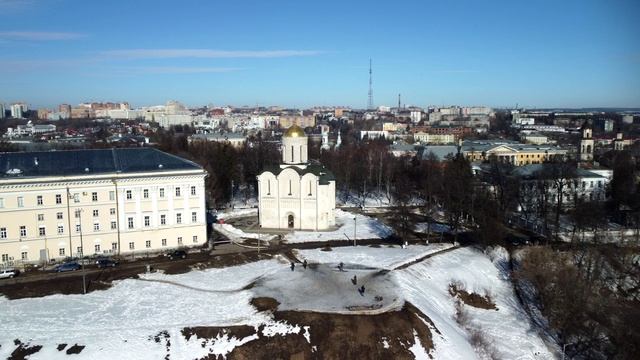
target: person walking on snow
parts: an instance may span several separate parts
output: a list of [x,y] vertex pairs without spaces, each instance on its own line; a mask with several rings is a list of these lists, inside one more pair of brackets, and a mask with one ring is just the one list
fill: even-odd
[[308,264],[306,258],[303,262],[303,268],[306,269]]
[[291,271],[294,271],[295,265],[296,264],[292,261],[290,265]]

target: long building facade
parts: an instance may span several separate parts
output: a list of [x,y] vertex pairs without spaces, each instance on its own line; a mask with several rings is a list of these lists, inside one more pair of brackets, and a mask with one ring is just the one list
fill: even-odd
[[204,181],[207,173],[195,163],[151,148],[133,149],[73,150],[69,151],[13,153],[0,154],[0,266],[14,266],[21,263],[43,263],[53,259],[82,256],[111,254],[116,255],[156,252],[171,248],[202,245],[207,242]]

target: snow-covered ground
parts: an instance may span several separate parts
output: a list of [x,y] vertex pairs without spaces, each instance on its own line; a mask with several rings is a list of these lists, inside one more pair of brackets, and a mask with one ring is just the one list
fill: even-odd
[[334,248],[333,251],[324,251],[320,249],[302,250],[297,251],[301,260],[306,259],[311,262],[328,263],[337,264],[341,262],[348,264],[358,264],[364,266],[381,268],[386,269],[393,269],[439,251],[454,247],[449,243],[438,243],[427,245],[410,245],[405,248],[398,246],[391,247],[385,246],[378,248],[363,246]]
[[416,232],[423,233],[427,233],[428,229],[429,230],[433,233],[450,233],[451,229],[448,225],[440,223],[430,223],[430,227],[429,228],[429,223],[426,222],[416,223],[414,230]]
[[257,216],[258,212],[258,208],[237,208],[230,210],[220,211],[216,213],[217,219],[222,220],[220,219],[226,220],[243,217],[252,216]]
[[217,231],[224,235],[231,240],[237,242],[242,242],[243,239],[260,239],[262,244],[263,241],[270,241],[278,237],[277,235],[252,233],[247,233],[240,229],[235,227],[230,224],[213,224],[213,228]]
[[[374,294],[380,294],[391,308],[404,299],[412,303],[431,319],[441,334],[437,334],[431,325],[435,349],[430,354],[436,359],[478,359],[478,350],[473,348],[470,331],[479,331],[501,359],[549,359],[553,357],[536,333],[530,329],[528,319],[516,299],[506,273],[500,270],[507,252],[496,250],[488,256],[474,249],[462,248],[438,255],[400,270],[381,272],[373,267],[391,269],[444,248],[444,244],[388,248],[356,247],[335,248],[329,252],[310,250],[299,251],[299,256],[308,260],[311,267],[305,270],[299,264],[292,273],[287,262],[280,258],[220,269],[209,269],[177,275],[157,273],[142,275],[140,280],[130,279],[116,282],[112,288],[83,295],[56,295],[39,298],[14,300],[0,299],[0,358],[7,358],[15,348],[14,339],[44,347],[29,359],[48,359],[67,358],[66,352],[56,350],[58,344],[77,344],[87,346],[76,358],[81,359],[120,359],[124,353],[131,359],[160,359],[169,354],[171,359],[198,358],[211,354],[227,354],[236,346],[254,339],[255,335],[240,339],[226,335],[213,339],[185,338],[180,331],[186,327],[201,326],[266,325],[263,334],[294,333],[309,335],[306,324],[288,324],[274,321],[268,314],[258,312],[248,302],[255,296],[273,296],[281,302],[283,308],[331,311],[343,311],[346,305],[370,305]],[[455,321],[455,300],[448,292],[449,284],[456,280],[470,292],[490,295],[498,310],[486,310],[464,305],[469,321],[465,326]],[[349,281],[353,274],[357,275],[359,284],[366,283],[366,296],[361,297]],[[171,342],[170,348],[152,338],[165,330]],[[426,356],[426,352],[418,342],[410,349],[418,358]],[[340,272],[335,269],[336,262],[344,262],[346,271]]]
[[337,229],[333,231],[324,231],[320,232],[308,231],[295,231],[285,236],[285,240],[289,243],[295,243],[321,241],[338,240],[353,241],[354,231],[355,230],[356,239],[372,239],[385,238],[393,234],[393,229],[377,219],[363,215],[351,213],[340,209],[336,209],[335,213]]

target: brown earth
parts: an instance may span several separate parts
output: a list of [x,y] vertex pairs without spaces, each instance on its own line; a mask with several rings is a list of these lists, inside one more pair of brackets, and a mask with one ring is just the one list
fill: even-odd
[[42,345],[31,345],[28,343],[22,343],[19,339],[14,340],[14,344],[16,347],[7,360],[20,360],[27,359],[29,356],[38,352],[42,349]]
[[456,297],[461,300],[464,304],[478,308],[490,310],[491,309],[499,310],[489,296],[482,296],[476,293],[470,293],[463,289],[457,284],[450,284],[449,288],[449,292],[452,297]]
[[[193,336],[203,340],[203,348],[208,340],[225,334],[241,339],[257,334],[259,338],[237,347],[225,357],[229,359],[374,359],[414,359],[413,355],[408,349],[415,343],[414,330],[426,351],[433,349],[432,335],[425,321],[433,325],[429,319],[409,302],[399,311],[375,315],[345,315],[322,313],[287,311],[275,311],[273,315],[276,321],[283,321],[303,328],[299,334],[278,335],[266,337],[262,334],[263,326],[257,329],[247,326],[221,327],[196,327],[183,329],[182,334],[188,340]],[[276,300],[268,298],[255,298],[251,303],[261,311],[274,311],[278,304]],[[307,325],[310,336],[310,343],[304,336]],[[203,359],[217,359],[215,355],[211,354]],[[384,341],[389,345],[387,349],[384,345]]]

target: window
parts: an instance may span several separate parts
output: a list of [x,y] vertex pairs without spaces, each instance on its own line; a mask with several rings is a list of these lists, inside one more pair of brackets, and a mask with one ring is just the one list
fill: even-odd
[[44,214],[37,214],[37,220],[40,221],[44,221]]
[[144,216],[144,225],[145,227],[149,227],[150,225],[150,217],[148,216]]
[[9,260],[9,255],[7,254],[2,254],[2,262],[8,262]]
[[162,225],[166,225],[166,215],[162,214],[164,215],[160,215],[160,224]]
[[0,208],[4,208],[4,199],[2,198],[0,198]]
[[74,211],[74,214],[75,218],[80,218],[81,214],[81,211],[82,210],[78,209]]
[[116,209],[114,208],[110,208],[110,215],[115,215],[116,213]]
[[92,192],[92,200],[93,202],[97,202],[98,200],[98,193],[96,192]]
[[100,244],[96,244],[95,246],[94,244],[94,251],[95,253],[99,253],[100,251]]
[[65,248],[59,248],[59,256],[65,256]]
[[196,195],[196,188],[195,186],[191,186],[190,191],[191,195],[194,196]]
[[82,255],[83,251],[82,247],[80,246],[78,246],[77,249],[77,255]]
[[164,198],[165,191],[164,191],[165,189],[164,188],[160,188],[159,191],[159,196],[160,198]]
[[193,238],[193,243],[198,243],[198,237],[194,235]]
[[176,216],[176,224],[181,224],[182,222],[182,218],[181,213],[177,213]]
[[150,240],[146,240],[145,243],[146,248],[151,248],[151,242]]
[[178,245],[182,245],[183,243],[182,237],[178,237],[177,239]]
[[6,227],[2,227],[1,229],[0,227],[0,239],[6,239],[7,237],[7,231]]
[[26,226],[21,226],[19,227],[20,233],[20,237],[26,237],[27,235]]
[[79,203],[80,202],[80,198],[78,193],[74,193],[76,194],[73,194],[73,198],[75,203]]
[[80,224],[76,224],[76,230],[74,230],[78,233],[81,232],[81,226]]
[[176,187],[175,190],[175,195],[176,197],[180,197],[181,195],[181,191],[180,187]]
[[63,234],[64,232],[64,226],[62,225],[58,225],[57,228],[57,233],[59,234]]
[[128,229],[133,229],[134,227],[134,221],[133,217],[129,217],[128,220]]
[[166,246],[167,244],[167,239],[161,239],[161,244],[162,246]]
[[143,198],[148,199],[149,197],[149,191],[148,189],[144,189],[143,192]]
[[117,251],[118,247],[118,243],[117,242],[113,242],[111,245],[112,250]]
[[21,259],[24,261],[28,260],[28,252],[21,252]]
[[99,210],[94,210],[92,211],[93,217],[98,217],[99,215]]
[[130,250],[134,250],[135,248],[135,243],[133,242],[129,242],[129,248]]
[[126,198],[127,200],[131,200],[132,198],[132,191],[130,190],[126,190]]
[[44,226],[40,226],[39,229],[39,236],[46,236],[46,230]]
[[192,212],[191,217],[191,219],[192,223],[196,223],[197,221],[197,212]]
[[18,196],[20,197],[17,197],[17,206],[21,208],[22,207],[24,207],[24,200],[22,196]]
[[63,214],[62,212],[58,212],[56,213],[56,217],[58,220],[62,220],[63,218]]
[[40,195],[38,195],[37,198],[37,205],[43,205],[43,197]]
[[[56,194],[55,196],[56,202],[56,204],[62,204],[62,195],[60,194]],[[76,195],[74,198],[78,203],[79,199]]]
[[110,226],[112,230],[116,230],[117,229],[117,225],[116,221],[111,221]]
[[96,232],[100,231],[100,224],[97,222],[93,224],[93,231]]
[[109,191],[109,199],[110,201],[114,201],[115,199],[115,192],[113,191]]

